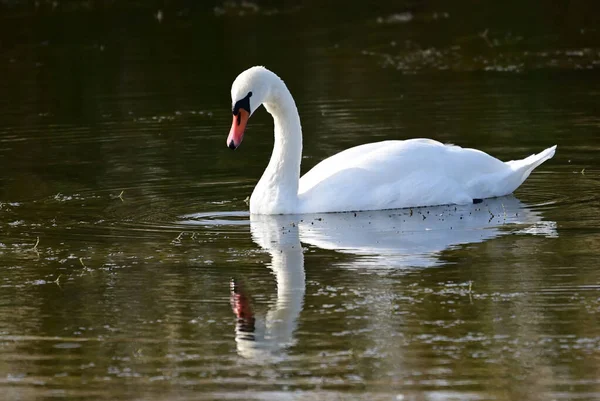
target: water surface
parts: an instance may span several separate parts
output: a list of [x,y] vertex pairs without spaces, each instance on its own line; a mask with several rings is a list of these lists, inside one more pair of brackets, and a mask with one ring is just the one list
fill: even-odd
[[[383,2],[376,5],[268,2],[170,6],[163,9],[117,6],[42,5],[36,9],[3,4],[0,9],[0,356],[0,387],[8,400],[50,399],[171,400],[202,399],[529,400],[600,399],[600,276],[597,263],[600,244],[599,150],[600,36],[596,3],[563,3],[545,7],[518,3],[456,5],[441,1]],[[272,146],[272,121],[263,109],[252,117],[243,145],[234,153],[224,146],[231,119],[229,85],[239,72],[253,64],[264,64],[284,78],[297,101],[304,131],[303,173],[324,158],[351,146],[382,139],[424,137],[484,150],[504,160],[521,158],[558,143],[557,156],[538,168],[514,195],[474,205],[373,212],[296,216],[249,217],[245,201],[266,165]]]

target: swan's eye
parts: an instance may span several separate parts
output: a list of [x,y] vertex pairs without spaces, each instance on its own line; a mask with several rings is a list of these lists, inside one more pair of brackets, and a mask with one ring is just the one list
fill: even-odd
[[[237,101],[234,106],[233,109],[233,115],[238,116],[240,108],[241,109],[243,109],[250,113],[250,97],[252,96],[252,92],[251,91],[242,99]],[[239,118],[238,120],[238,125],[239,123]]]

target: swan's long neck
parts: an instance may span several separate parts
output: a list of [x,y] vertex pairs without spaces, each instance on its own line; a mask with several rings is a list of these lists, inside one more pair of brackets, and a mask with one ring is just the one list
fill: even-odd
[[267,111],[274,117],[274,146],[272,155],[269,163],[253,192],[250,201],[250,212],[262,214],[282,214],[293,213],[297,211],[299,181],[302,150],[302,135],[299,115],[294,101],[289,91],[283,82],[278,78],[273,84],[269,98],[264,104]]

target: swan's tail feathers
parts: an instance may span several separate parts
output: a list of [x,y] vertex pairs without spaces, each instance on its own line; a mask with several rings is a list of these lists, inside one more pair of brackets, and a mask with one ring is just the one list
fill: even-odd
[[534,169],[547,160],[553,157],[557,146],[555,145],[537,154],[534,154],[524,159],[506,162],[513,172],[510,174],[509,179],[505,182],[506,188],[510,191],[506,193],[511,193],[519,187],[528,177]]
[[506,162],[514,171],[523,171],[526,175],[524,179],[537,167],[544,162],[554,156],[557,145],[555,145],[537,154],[534,154],[524,159]]

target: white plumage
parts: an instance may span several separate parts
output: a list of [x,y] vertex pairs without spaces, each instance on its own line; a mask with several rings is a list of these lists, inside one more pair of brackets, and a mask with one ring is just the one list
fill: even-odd
[[[249,116],[263,103],[274,119],[275,143],[271,159],[263,175],[254,190],[250,200],[250,212],[261,214],[285,214],[373,210],[449,204],[466,204],[478,199],[507,195],[516,190],[536,167],[555,154],[556,145],[522,160],[503,162],[479,150],[463,148],[427,139],[394,140],[365,144],[345,150],[319,163],[299,179],[302,148],[302,133],[298,113],[293,98],[282,80],[264,67],[253,67],[238,75],[232,86],[232,100],[234,105],[251,93]],[[236,122],[236,116],[228,141],[230,145]],[[236,146],[241,142],[242,133]]]

